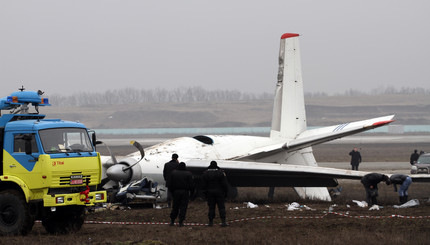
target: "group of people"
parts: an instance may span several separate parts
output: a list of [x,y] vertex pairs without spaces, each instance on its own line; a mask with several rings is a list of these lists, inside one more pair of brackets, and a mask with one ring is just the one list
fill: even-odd
[[[164,165],[163,176],[166,182],[167,192],[167,199],[168,207],[172,208],[170,215],[170,225],[174,227],[176,218],[179,216],[179,226],[183,226],[183,222],[186,218],[186,214],[190,197],[194,195],[195,189],[195,183],[192,173],[186,169],[186,164],[178,160],[178,154],[173,154],[171,160]],[[221,226],[227,226],[226,219],[225,199],[228,189],[228,185],[226,175],[218,166],[216,161],[211,161],[207,169],[202,176],[202,182],[200,187],[207,199],[209,209],[208,214],[209,226],[213,226],[213,221],[216,215],[216,206],[218,206],[219,214],[222,222]],[[378,205],[377,199],[378,193],[378,184],[384,181],[387,185],[394,184],[394,191],[399,193],[399,200],[401,204],[406,203],[408,199],[408,189],[413,180],[407,175],[401,174],[394,174],[389,177],[387,175],[376,173],[365,174],[361,181],[366,191],[366,200],[369,205]],[[361,160],[361,154],[355,147],[349,154],[351,157],[352,170],[357,170]],[[417,159],[416,155],[411,154],[411,165]],[[414,153],[419,156],[416,149]],[[399,189],[396,185],[400,185]]]
[[[371,173],[364,176],[361,181],[366,191],[366,200],[369,205],[377,205],[378,185],[380,182],[384,182],[388,185],[393,184],[394,186],[394,191],[399,193],[399,200],[401,204],[406,203],[408,199],[408,189],[411,183],[412,183],[412,179],[408,175],[402,174],[394,174],[389,177],[387,175],[376,173]],[[360,153],[355,146],[352,151],[348,153],[351,157],[350,165],[352,166],[352,170],[358,170],[358,165],[362,162],[362,158]],[[410,158],[410,163],[413,164],[415,163],[420,155],[415,149]],[[399,189],[397,189],[397,185],[400,185]]]
[[[376,173],[369,173],[364,176],[361,181],[366,191],[366,200],[368,204],[372,206],[374,205],[378,205],[377,201],[378,191],[378,185],[380,182],[384,182],[388,185],[393,184],[394,186],[394,191],[399,193],[399,200],[400,204],[406,203],[408,199],[408,189],[412,182],[412,178],[407,175],[401,174],[394,174],[389,177],[387,175]],[[400,185],[399,189],[397,189],[397,185]]]
[[[356,147],[352,148],[354,149],[348,154],[351,156],[351,160],[350,163],[352,167],[352,170],[358,170],[358,167],[361,162],[362,162],[362,158],[360,153]],[[410,160],[410,164],[413,165],[416,163],[420,155],[424,153],[422,150],[419,154],[417,149],[416,148],[412,154],[411,153]]]
[[[378,184],[383,181],[388,185],[393,184],[395,192],[399,191],[399,198],[400,204],[407,202],[408,198],[408,189],[412,182],[412,178],[404,174],[394,174],[389,177],[387,175],[376,173],[371,173],[364,176],[361,181],[366,191],[366,200],[368,204],[373,205],[379,205],[376,198],[378,195]],[[354,148],[349,154],[351,157],[351,164],[352,170],[357,170],[361,162],[361,154],[355,146]],[[410,162],[412,166],[417,161],[419,156],[418,150],[414,150],[414,153],[411,153]],[[399,189],[397,189],[397,185],[401,185]]]
[[425,153],[425,152],[421,150],[419,154],[417,149],[416,148],[412,154],[411,153],[410,160],[410,164],[413,165],[417,163],[418,159],[420,156],[421,155]]
[[[164,165],[163,176],[166,182],[167,191],[167,199],[168,207],[172,208],[170,215],[170,226],[174,226],[176,218],[179,216],[179,227],[184,226],[183,222],[186,218],[186,214],[190,197],[194,195],[195,189],[195,182],[192,173],[186,169],[186,164],[178,160],[178,154],[173,154],[171,160]],[[222,222],[220,226],[227,227],[226,218],[225,199],[228,189],[228,185],[226,175],[218,166],[216,161],[211,161],[207,169],[202,176],[202,184],[201,189],[206,196],[209,209],[208,214],[209,226],[213,226],[213,221],[216,214],[216,206],[218,206],[219,214]]]

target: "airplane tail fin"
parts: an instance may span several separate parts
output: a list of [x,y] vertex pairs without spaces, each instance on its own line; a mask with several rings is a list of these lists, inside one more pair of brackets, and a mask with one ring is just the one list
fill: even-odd
[[280,137],[293,139],[302,132],[306,130],[306,119],[304,98],[303,83],[301,71],[300,51],[299,46],[299,34],[286,33],[281,36],[279,56],[279,62],[278,81],[276,87],[274,105],[273,109],[272,124],[270,136],[272,138]]
[[[299,34],[286,33],[281,36],[279,56],[279,62],[278,79],[276,87],[275,96],[272,119],[272,125],[270,134],[270,138],[296,139],[299,135],[307,129],[303,85],[299,44]],[[308,148],[291,153],[285,153],[280,157],[279,162],[313,166],[317,165],[310,146]],[[330,201],[331,198],[328,192],[327,188],[307,187],[295,187],[294,189],[300,197],[321,200]]]

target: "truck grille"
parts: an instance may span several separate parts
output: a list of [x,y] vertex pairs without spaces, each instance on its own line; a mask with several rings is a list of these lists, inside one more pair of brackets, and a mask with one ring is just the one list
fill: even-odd
[[[71,176],[63,176],[59,178],[59,184],[60,186],[65,185],[70,185],[71,181]],[[91,183],[91,175],[83,175],[80,173],[72,173],[72,175],[82,175],[83,184],[86,185],[88,179],[88,183]]]
[[[90,185],[95,185],[100,180],[96,177],[98,176],[98,171],[96,170],[93,171],[89,170],[85,170],[85,172],[57,172],[53,174],[52,179],[52,186],[55,187],[76,186],[86,186],[87,180]],[[78,184],[74,185],[70,183],[74,182],[72,180],[72,175],[76,180],[76,176],[79,176],[78,179],[81,179],[80,176],[82,176],[82,180],[82,184]]]

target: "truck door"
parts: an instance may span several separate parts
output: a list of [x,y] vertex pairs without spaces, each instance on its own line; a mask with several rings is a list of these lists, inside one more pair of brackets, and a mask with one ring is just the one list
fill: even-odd
[[35,133],[11,133],[4,139],[8,139],[9,144],[5,144],[5,150],[9,153],[11,157],[8,161],[4,163],[4,170],[5,174],[9,174],[22,177],[23,178],[26,174],[31,173],[36,165],[38,157],[40,155]]

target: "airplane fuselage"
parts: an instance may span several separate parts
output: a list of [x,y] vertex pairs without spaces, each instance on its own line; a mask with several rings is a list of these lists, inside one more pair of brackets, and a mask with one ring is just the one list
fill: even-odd
[[[169,161],[174,153],[179,154],[179,161],[187,163],[189,159],[207,161],[207,167],[211,160],[242,160],[259,161],[255,159],[247,159],[247,156],[252,155],[253,151],[260,151],[266,147],[275,147],[283,144],[282,139],[276,140],[268,137],[250,136],[214,135],[210,136],[183,137],[171,139],[153,146],[144,149],[145,155],[143,159],[136,165],[132,167],[126,178],[127,181],[138,180],[144,177],[150,178],[157,182],[161,186],[165,186],[165,181],[163,177],[163,172],[164,164]],[[125,167],[131,166],[141,159],[141,152],[137,151],[122,158],[118,159],[119,164]],[[102,156],[103,168],[103,177],[107,177],[106,174],[107,170],[112,164],[112,159],[107,156]],[[278,161],[276,155],[270,155],[272,159],[262,158],[260,162],[270,162],[274,163]]]

